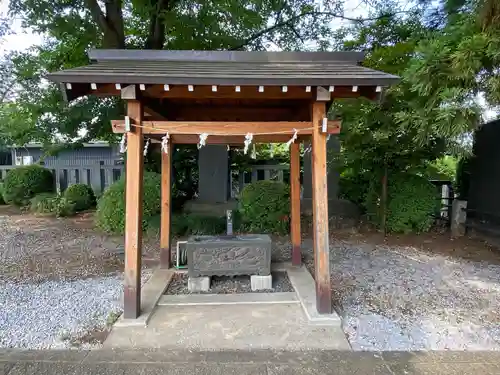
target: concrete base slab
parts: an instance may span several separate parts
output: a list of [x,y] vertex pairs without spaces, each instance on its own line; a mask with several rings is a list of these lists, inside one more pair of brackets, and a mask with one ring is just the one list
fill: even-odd
[[310,323],[320,325],[329,325],[341,328],[341,319],[337,313],[323,315],[318,313],[316,307],[316,296],[315,283],[313,278],[309,272],[304,266],[300,267],[295,267],[291,266],[287,268],[287,273],[291,283],[295,290],[298,296],[304,311]]
[[251,278],[251,290],[253,291],[264,290],[268,290],[272,289],[272,275],[261,276],[259,275],[251,275],[250,280]]
[[174,271],[170,269],[163,269],[157,268],[153,273],[149,280],[145,283],[141,290],[141,315],[136,319],[125,319],[121,316],[114,325],[116,327],[142,326],[142,327],[146,326],[156,306],[159,299],[160,299],[167,288],[174,274]]
[[246,305],[194,306],[158,306],[150,319],[147,327],[114,327],[104,344],[104,349],[113,349],[160,348],[168,350],[185,350],[189,349],[214,350],[249,350],[253,349],[296,350],[351,350],[342,330],[338,327],[330,326],[311,326],[298,303],[293,304],[255,304],[250,307]]
[[207,276],[203,277],[189,277],[188,280],[188,290],[191,292],[205,292],[209,290],[210,286],[211,278]]
[[252,293],[230,294],[202,294],[180,295],[163,295],[158,302],[158,305],[163,306],[179,306],[202,305],[222,305],[253,304],[281,304],[300,303],[295,292],[284,292],[282,293]]

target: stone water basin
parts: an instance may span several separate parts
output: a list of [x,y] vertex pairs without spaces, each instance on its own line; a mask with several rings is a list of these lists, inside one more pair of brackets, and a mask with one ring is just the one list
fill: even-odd
[[199,236],[193,236],[189,238],[186,244],[186,248],[188,257],[188,277],[219,276],[248,275],[256,275],[265,276],[270,275],[271,269],[271,239],[268,235],[262,234],[250,234],[246,235]]

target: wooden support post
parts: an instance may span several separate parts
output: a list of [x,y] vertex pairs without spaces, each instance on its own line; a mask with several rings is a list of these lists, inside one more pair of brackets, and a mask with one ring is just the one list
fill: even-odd
[[331,291],[329,260],[328,200],[327,181],[327,151],[326,142],[327,134],[322,132],[321,125],[322,121],[326,116],[325,102],[313,102],[312,107],[312,122],[314,128],[312,134],[312,159],[313,221],[313,234],[315,266],[316,300],[317,311],[321,314],[328,314],[332,313]]
[[[143,137],[142,128],[133,126],[131,130],[127,135],[126,181],[126,205],[125,228],[125,266],[124,299],[124,319],[135,319],[139,317],[140,313],[141,273],[142,235],[143,169]],[[136,124],[140,125],[142,121],[143,111],[141,102],[136,100],[129,100],[127,103],[127,114]]]
[[171,179],[172,173],[172,156],[173,150],[170,138],[168,141],[168,154],[161,150],[161,218],[160,241],[160,268],[170,268],[171,264],[171,187],[172,183]]
[[290,174],[291,196],[291,225],[292,259],[292,264],[295,266],[301,266],[301,233],[300,188],[300,144],[296,142],[291,144],[290,153]]

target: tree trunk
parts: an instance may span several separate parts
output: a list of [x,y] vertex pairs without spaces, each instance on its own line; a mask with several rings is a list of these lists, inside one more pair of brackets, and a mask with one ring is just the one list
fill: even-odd
[[150,22],[149,27],[149,33],[145,45],[145,49],[163,49],[165,41],[166,35],[166,28],[161,16],[163,12],[164,13],[172,10],[176,2],[175,0],[154,0],[153,6],[156,6],[156,11],[152,13]]
[[105,48],[109,48],[118,49],[125,48],[125,41],[124,26],[122,8],[122,0],[106,0],[105,3],[106,15],[107,23],[108,27],[104,33],[103,43]]
[[125,43],[124,28],[122,8],[122,0],[105,0],[104,4],[105,6],[105,14],[102,10],[97,0],[86,0],[86,3],[94,21],[100,29],[103,34],[102,48],[117,49],[125,48]]

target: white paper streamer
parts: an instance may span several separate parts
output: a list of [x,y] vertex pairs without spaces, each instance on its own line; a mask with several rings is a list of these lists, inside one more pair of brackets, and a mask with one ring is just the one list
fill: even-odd
[[166,154],[168,154],[168,150],[169,134],[168,131],[165,136],[162,137],[161,147],[162,151]]
[[125,154],[127,150],[127,139],[126,134],[125,132],[122,136],[120,143],[120,153]]
[[256,147],[254,143],[253,146],[251,156],[252,159],[256,159]]
[[198,150],[199,149],[204,146],[206,145],[206,140],[209,134],[207,133],[203,133],[199,135],[199,142],[197,148],[198,146]]
[[147,156],[147,154],[150,142],[150,139],[148,138],[144,147],[143,155],[146,156]]
[[248,151],[248,149],[251,143],[253,138],[253,134],[251,133],[247,133],[246,137],[245,135],[244,148],[244,154],[246,155]]
[[331,134],[328,134],[326,140],[328,142],[330,140]]
[[227,151],[230,151],[230,147],[231,146],[227,145]]
[[294,143],[297,138],[298,131],[296,130],[298,129],[294,129],[294,133],[291,139],[286,143],[287,147],[290,147],[291,144]]

